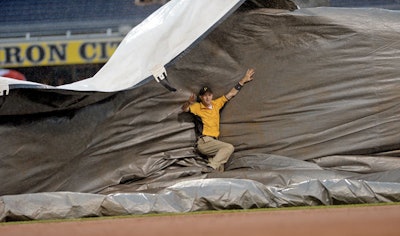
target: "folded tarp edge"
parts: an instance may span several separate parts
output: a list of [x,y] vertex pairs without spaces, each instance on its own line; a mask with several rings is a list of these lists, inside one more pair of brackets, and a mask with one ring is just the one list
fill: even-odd
[[[32,194],[8,195],[0,197],[0,222],[10,221],[59,219],[105,216],[139,215],[153,213],[177,213],[224,209],[239,209],[288,207],[297,206],[307,206],[343,204],[357,204],[391,202],[400,201],[400,183],[378,183],[359,180],[341,179],[318,180],[314,179],[281,187],[263,185],[257,181],[242,179],[219,178],[215,179],[192,180],[180,182],[157,193],[122,193],[105,195],[97,194],[70,192],[36,193]],[[181,201],[175,201],[178,197]]]

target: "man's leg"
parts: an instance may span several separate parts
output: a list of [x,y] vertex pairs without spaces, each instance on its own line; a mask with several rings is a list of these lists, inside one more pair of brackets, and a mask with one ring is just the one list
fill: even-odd
[[197,148],[201,153],[206,155],[209,156],[214,156],[209,158],[209,165],[213,168],[222,171],[224,170],[224,165],[228,160],[233,152],[234,152],[234,148],[232,144],[226,143],[206,136],[201,138],[200,138],[197,143]]

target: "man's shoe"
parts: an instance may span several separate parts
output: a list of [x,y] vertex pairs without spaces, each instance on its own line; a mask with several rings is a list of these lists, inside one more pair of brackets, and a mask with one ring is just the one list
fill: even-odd
[[208,167],[202,167],[201,170],[202,173],[210,173],[214,171],[214,169],[210,167],[206,166]]
[[224,165],[223,164],[221,165],[216,169],[220,172],[224,172]]

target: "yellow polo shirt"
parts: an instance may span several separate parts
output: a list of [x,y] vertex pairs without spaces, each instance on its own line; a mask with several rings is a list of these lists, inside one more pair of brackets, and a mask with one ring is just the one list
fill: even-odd
[[197,102],[193,104],[189,107],[191,113],[192,113],[198,116],[202,119],[203,127],[203,129],[202,134],[207,136],[218,137],[220,133],[219,129],[220,123],[220,110],[225,104],[228,100],[225,96],[221,96],[211,102],[212,106],[212,108],[208,108],[201,103]]

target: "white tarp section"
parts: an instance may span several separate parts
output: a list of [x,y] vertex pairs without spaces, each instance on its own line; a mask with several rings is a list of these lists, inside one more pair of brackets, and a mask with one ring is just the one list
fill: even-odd
[[84,91],[103,91],[107,92],[123,90],[133,86],[152,75],[153,68],[166,65],[201,37],[223,17],[240,5],[243,0],[204,0],[200,1],[184,0],[175,0],[168,3],[159,9],[131,31],[124,39],[113,55],[103,68],[92,78],[59,87],[59,88]]

